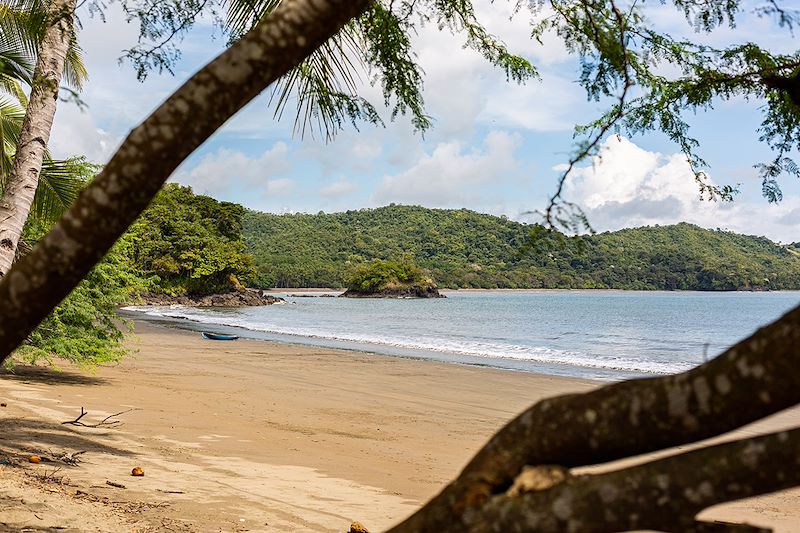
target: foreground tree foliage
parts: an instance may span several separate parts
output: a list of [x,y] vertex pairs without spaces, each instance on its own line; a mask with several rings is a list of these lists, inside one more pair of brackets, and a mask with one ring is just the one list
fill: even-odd
[[[100,364],[118,361],[130,352],[123,343],[125,334],[131,331],[130,324],[120,318],[117,311],[119,306],[129,301],[133,295],[152,286],[152,281],[142,277],[129,258],[132,254],[133,242],[132,236],[126,235],[117,242],[114,247],[98,265],[94,267],[86,277],[42,322],[28,337],[14,354],[16,361],[31,363],[43,362],[55,366],[61,361],[88,369]],[[23,253],[47,232],[51,225],[39,218],[32,218],[26,225],[22,240]],[[10,358],[7,363],[14,364]]]
[[[615,531],[650,529],[665,531],[755,531],[750,527],[699,523],[695,517],[699,511],[718,503],[800,485],[800,429],[737,440],[602,474],[570,475],[570,468],[596,464],[702,440],[728,431],[800,403],[800,307],[700,367],[680,375],[617,383],[589,392],[544,400],[527,410],[497,433],[443,492],[392,531]],[[0,282],[0,354],[5,358],[26,339],[40,321],[83,279],[143,210],[179,163],[261,90],[290,71],[352,19],[367,11],[369,2],[332,0],[286,0],[232,47],[189,80],[128,137],[112,160],[63,218]],[[586,31],[587,41],[577,41],[578,53],[598,60],[586,68],[590,79],[627,89],[640,78],[631,76],[636,52],[628,49],[631,16],[612,3],[550,2],[552,8],[564,7],[564,21]],[[744,62],[753,57],[756,74],[746,80],[752,92],[761,91],[779,100],[769,110],[784,110],[781,134],[796,139],[792,90],[797,79],[780,65],[763,68],[763,54],[741,56]],[[702,27],[736,13],[736,1],[674,2]],[[524,480],[532,470],[545,465],[551,474],[549,486],[537,490]],[[710,97],[743,79],[743,75],[714,87]],[[781,25],[794,20],[791,12],[779,11]],[[617,121],[600,126],[600,137]],[[676,57],[690,64],[694,57],[680,55]]]

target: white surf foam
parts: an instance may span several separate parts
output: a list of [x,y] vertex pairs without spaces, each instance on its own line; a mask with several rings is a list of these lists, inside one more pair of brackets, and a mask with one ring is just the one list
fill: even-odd
[[497,342],[482,342],[477,340],[419,336],[414,338],[374,333],[338,332],[316,327],[289,327],[256,322],[242,315],[204,312],[195,308],[175,305],[167,307],[140,307],[132,306],[125,309],[154,317],[191,320],[200,323],[227,326],[273,334],[375,346],[381,346],[421,352],[443,353],[481,358],[526,361],[537,363],[565,365],[603,370],[651,374],[669,374],[686,370],[695,365],[686,361],[674,362],[664,362],[628,357],[605,357],[538,346],[528,346]]

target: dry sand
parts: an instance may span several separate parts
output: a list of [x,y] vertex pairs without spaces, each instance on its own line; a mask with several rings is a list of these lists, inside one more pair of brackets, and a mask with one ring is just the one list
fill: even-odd
[[[16,374],[0,376],[0,433],[0,451],[24,458],[29,454],[86,451],[79,466],[58,468],[52,463],[0,467],[0,530],[70,531],[346,531],[352,520],[359,520],[376,532],[405,517],[449,481],[488,437],[517,412],[543,396],[590,390],[599,383],[310,347],[244,340],[226,343],[202,340],[198,334],[139,323],[137,327],[139,353],[118,366],[101,368],[93,375],[19,367]],[[781,532],[800,532],[800,490],[730,504],[710,511],[709,517],[771,525]],[[90,413],[81,420],[91,424],[114,412],[135,409],[117,417],[125,422],[117,428],[86,428],[60,424],[77,416],[82,406]],[[740,431],[739,435],[800,424],[797,409]],[[129,476],[134,465],[145,468],[142,479]],[[124,484],[126,488],[114,488],[105,482]]]

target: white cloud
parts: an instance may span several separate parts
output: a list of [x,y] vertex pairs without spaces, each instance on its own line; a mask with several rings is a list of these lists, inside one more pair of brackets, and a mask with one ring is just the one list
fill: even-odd
[[319,194],[326,198],[336,198],[348,195],[354,192],[357,188],[355,184],[345,179],[342,179],[325,186],[320,189]]
[[106,163],[122,140],[121,136],[112,134],[98,127],[93,116],[88,112],[84,112],[75,105],[70,103],[61,103],[57,110],[57,114],[53,125],[49,147],[55,157],[62,158],[78,155],[86,156],[91,162]]
[[584,89],[560,76],[544,72],[541,81],[533,81],[525,85],[510,84],[499,86],[488,100],[478,119],[504,126],[522,128],[539,132],[562,131],[572,130],[575,124],[581,121],[579,112],[585,105]]
[[[671,224],[685,221],[709,228],[720,228],[748,234],[768,235],[772,238],[790,242],[798,240],[797,223],[800,218],[800,198],[791,198],[776,206],[759,199],[728,202],[701,200],[694,176],[684,156],[680,153],[666,154],[645,150],[625,138],[614,136],[604,142],[592,165],[576,169],[566,184],[566,197],[585,208],[591,224],[598,230],[614,230],[626,227],[659,224]],[[758,183],[751,183],[744,186],[757,187]]]
[[234,188],[246,187],[257,193],[259,189],[268,194],[286,194],[293,188],[294,182],[288,178],[273,178],[289,170],[288,160],[289,148],[284,142],[278,142],[258,157],[250,157],[241,152],[222,147],[215,152],[207,154],[191,169],[179,168],[174,177],[176,181],[193,187],[198,193],[214,195],[224,195]]
[[266,196],[285,195],[291,193],[294,189],[296,184],[295,181],[289,178],[280,178],[272,180],[266,180]]
[[[513,3],[505,4],[484,0],[476,2],[477,17],[492,35],[496,35],[508,45],[509,51],[529,59],[542,75],[542,81],[530,80],[523,85],[507,80],[501,69],[493,66],[478,52],[464,46],[465,38],[463,34],[454,34],[433,24],[423,26],[414,42],[425,77],[425,98],[427,110],[434,120],[433,135],[445,138],[456,136],[463,138],[471,133],[477,125],[486,124],[527,128],[537,131],[570,130],[576,122],[574,114],[576,105],[586,101],[582,89],[550,71],[570,59],[562,40],[548,33],[541,44],[531,38],[531,13],[524,9],[516,11]],[[547,15],[546,9],[541,15]]]
[[513,154],[521,142],[519,136],[499,131],[493,131],[485,137],[482,149],[467,149],[459,142],[439,143],[432,153],[423,155],[414,166],[399,174],[385,177],[371,198],[374,203],[383,204],[391,202],[406,203],[417,203],[429,206],[454,206],[461,207],[468,203],[485,200],[483,186],[501,180],[518,167]]

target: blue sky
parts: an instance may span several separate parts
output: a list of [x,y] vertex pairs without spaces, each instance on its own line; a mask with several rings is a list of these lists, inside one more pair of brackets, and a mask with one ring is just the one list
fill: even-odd
[[[275,212],[315,212],[375,207],[393,202],[452,208],[462,207],[528,221],[536,220],[527,212],[542,208],[555,186],[557,168],[569,159],[573,126],[595,117],[603,108],[587,101],[576,80],[576,64],[556,38],[546,37],[543,46],[529,39],[529,23],[522,15],[510,20],[507,4],[479,0],[476,4],[487,26],[538,67],[544,79],[521,86],[506,83],[504,75],[487,64],[478,54],[463,48],[460,37],[425,26],[416,38],[416,49],[426,74],[425,99],[435,127],[422,138],[403,117],[383,128],[363,125],[360,132],[349,127],[334,140],[293,137],[291,117],[275,122],[266,94],[251,103],[185,162],[172,178],[202,193],[260,210]],[[789,178],[784,179],[785,202],[772,206],[760,197],[760,184],[751,165],[770,156],[757,140],[758,102],[735,101],[719,104],[714,111],[693,118],[693,126],[714,183],[741,183],[742,193],[733,204],[699,202],[696,185],[676,147],[660,134],[631,139],[611,137],[603,146],[602,159],[577,171],[567,187],[569,198],[584,205],[596,230],[685,221],[765,236],[785,242],[800,240],[795,228],[800,219],[800,187]],[[86,154],[95,161],[106,162],[125,135],[181,83],[223,48],[210,26],[201,24],[182,41],[183,57],[172,76],[152,74],[145,83],[137,82],[131,66],[117,62],[124,49],[135,44],[138,28],[125,22],[113,6],[104,22],[83,15],[80,40],[86,52],[90,79],[83,96],[89,107],[85,113],[66,103],[60,106],[51,144],[56,155]],[[744,17],[736,29],[725,28],[703,39],[715,44],[752,39],[785,51],[797,47],[792,36],[755,17]],[[656,6],[650,12],[660,27],[686,32],[682,16],[670,6]],[[382,101],[379,88],[364,84],[364,94],[376,104]]]

